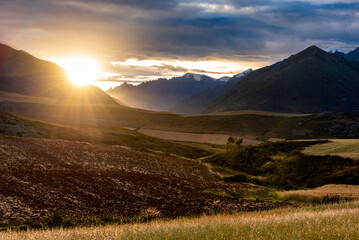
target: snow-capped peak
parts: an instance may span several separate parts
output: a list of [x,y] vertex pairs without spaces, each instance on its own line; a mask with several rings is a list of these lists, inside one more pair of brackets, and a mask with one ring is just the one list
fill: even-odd
[[245,76],[254,70],[251,69],[249,69],[245,71],[235,75],[232,77],[241,78]]
[[339,50],[335,49],[337,48],[333,46],[327,46],[322,49],[325,51],[330,53],[334,53]]
[[225,76],[223,77],[222,77],[216,80],[223,82],[226,82],[233,77]]
[[187,73],[182,76],[185,78],[189,78],[187,77],[193,76],[194,80],[199,81],[201,81],[203,77],[204,78],[211,78],[211,77],[204,75],[191,73]]

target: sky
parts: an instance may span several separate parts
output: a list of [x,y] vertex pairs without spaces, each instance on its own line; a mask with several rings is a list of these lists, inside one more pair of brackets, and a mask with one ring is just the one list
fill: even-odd
[[206,74],[213,77],[230,76],[250,68],[255,69],[277,62],[312,45],[321,47],[334,46],[345,53],[359,46],[359,1],[349,0],[223,0],[61,0],[0,0],[0,42],[28,52],[37,57],[56,62],[78,56],[94,59],[100,64],[102,73],[97,82],[103,89],[129,81],[140,82],[158,78],[178,76],[188,72]]

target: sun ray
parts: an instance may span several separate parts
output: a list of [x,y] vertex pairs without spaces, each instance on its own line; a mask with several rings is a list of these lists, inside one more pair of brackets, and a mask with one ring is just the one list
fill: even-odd
[[90,57],[80,56],[75,57],[71,57],[62,59],[56,61],[57,64],[65,70],[67,74],[70,81],[74,84],[78,86],[84,86],[93,83],[96,79],[100,77],[102,73],[101,67],[97,61]]

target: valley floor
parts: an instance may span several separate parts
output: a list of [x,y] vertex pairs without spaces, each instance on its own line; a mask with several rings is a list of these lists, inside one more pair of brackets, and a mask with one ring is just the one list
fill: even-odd
[[359,140],[357,139],[330,139],[330,142],[320,145],[314,145],[309,147],[304,150],[304,153],[310,155],[337,155],[343,157],[348,157],[355,160],[359,160]]
[[359,239],[359,202],[341,204],[325,205],[313,207],[279,209],[270,211],[240,213],[232,215],[226,215],[204,216],[199,218],[179,219],[171,221],[158,221],[142,224],[130,224],[118,226],[95,227],[89,228],[78,228],[67,230],[62,229],[43,231],[13,232],[4,232],[0,233],[0,239],[10,239],[14,240],[27,239],[106,239],[205,239],[300,239],[323,239],[327,240],[336,239]]
[[317,188],[302,190],[293,190],[278,192],[278,196],[282,199],[287,200],[301,201],[308,202],[320,202],[325,195],[331,196],[338,195],[342,199],[355,200],[359,200],[359,186],[357,185],[332,184],[328,184]]
[[[213,144],[224,145],[227,143],[227,139],[231,136],[227,134],[208,134],[188,133],[184,132],[164,131],[160,130],[144,129],[143,128],[138,130],[140,133],[154,137],[155,137],[168,140],[177,141],[187,142],[206,143]],[[243,146],[260,144],[262,142],[257,140],[246,138],[243,139]],[[234,138],[238,139],[241,137],[236,137]]]

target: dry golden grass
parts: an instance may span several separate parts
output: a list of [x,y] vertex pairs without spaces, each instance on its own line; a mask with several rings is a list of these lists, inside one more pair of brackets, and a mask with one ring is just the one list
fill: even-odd
[[350,185],[334,184],[329,184],[314,189],[304,190],[292,190],[290,191],[278,192],[278,196],[281,198],[288,199],[296,199],[305,201],[320,200],[325,196],[327,195],[331,196],[335,195],[339,195],[342,199],[344,198],[348,198],[356,200],[359,200],[359,186]]
[[299,208],[292,208],[282,209],[265,212],[259,212],[245,213],[230,215],[205,216],[200,218],[188,219],[180,219],[172,221],[158,221],[146,224],[131,224],[119,226],[115,226],[84,228],[79,228],[67,230],[30,231],[28,232],[4,232],[0,233],[0,239],[5,239],[17,240],[24,239],[53,239],[55,240],[64,239],[137,239],[229,239],[299,239],[303,240],[310,239],[323,239],[327,240],[336,239],[359,239],[359,203],[354,203],[338,204],[322,206]]
[[359,139],[331,139],[329,143],[323,144],[314,145],[305,149],[303,152],[306,154],[311,155],[338,155],[342,157],[348,157],[357,160],[359,160]]

